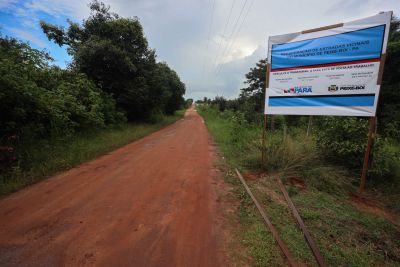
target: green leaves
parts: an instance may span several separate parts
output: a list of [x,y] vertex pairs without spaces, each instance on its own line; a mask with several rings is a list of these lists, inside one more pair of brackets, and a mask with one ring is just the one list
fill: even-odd
[[325,156],[330,158],[334,161],[348,165],[348,166],[357,168],[361,166],[367,138],[367,121],[365,118],[347,117],[322,117],[318,119],[318,129],[316,132],[317,140],[317,144],[324,153]]
[[98,89],[84,74],[69,70],[62,70],[57,67],[49,67],[47,54],[31,48],[27,45],[19,42],[14,39],[0,38],[0,85],[1,89],[0,98],[0,111],[2,115],[0,119],[0,141],[7,136],[16,134],[22,137],[26,135],[35,136],[39,138],[64,135],[95,128],[101,128],[110,123],[115,123],[122,118],[115,108],[115,102]]
[[65,33],[63,27],[57,26],[50,24],[47,23],[43,21],[40,21],[40,25],[43,31],[47,36],[49,40],[54,40],[54,42],[60,46],[60,47],[66,44],[68,44],[68,40],[65,35]]
[[156,54],[149,46],[143,32],[143,28],[137,17],[129,18],[122,18],[108,10],[111,9],[102,2],[94,1],[89,4],[92,13],[81,25],[69,21],[69,26],[67,30],[61,27],[41,22],[41,27],[48,38],[61,46],[68,45],[68,51],[73,57],[73,65],[80,71],[86,74],[88,78],[94,81],[95,85],[103,91],[112,95],[116,101],[117,106],[125,111],[129,120],[147,119],[155,113],[162,112],[171,115],[183,105],[183,95],[185,91],[185,87],[176,73],[165,63],[156,63]]

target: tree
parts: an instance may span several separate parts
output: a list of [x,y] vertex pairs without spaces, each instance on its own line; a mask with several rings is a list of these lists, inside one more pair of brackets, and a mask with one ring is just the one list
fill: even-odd
[[263,113],[265,93],[266,70],[267,64],[267,59],[262,59],[257,62],[255,67],[251,68],[249,72],[245,75],[246,79],[244,83],[248,85],[246,88],[242,88],[238,100],[238,106],[240,111],[244,112],[246,120],[250,122],[259,122],[261,119],[260,115]]
[[189,108],[194,102],[195,101],[191,98],[187,98],[189,99],[185,99],[185,108]]
[[262,95],[265,89],[266,75],[267,63],[267,59],[262,59],[257,62],[255,67],[250,69],[250,71],[245,75],[246,79],[245,84],[246,84],[250,85],[246,88],[241,89],[243,94],[252,95]]
[[222,96],[216,96],[214,100],[213,99],[213,104],[215,104],[218,108],[220,112],[223,112],[226,108],[227,104],[227,100]]
[[0,143],[9,136],[18,135],[21,140],[32,138],[46,138],[63,136],[84,130],[100,128],[113,123],[117,123],[123,120],[123,115],[115,110],[115,101],[100,90],[89,80],[85,74],[49,66],[50,58],[48,54],[31,48],[28,44],[22,43],[12,38],[1,38],[0,38]]
[[185,92],[185,84],[180,81],[179,77],[175,71],[170,68],[166,62],[160,62],[156,64],[151,76],[151,78],[149,82],[150,86],[150,101],[149,105],[153,106],[153,110],[159,111],[167,114],[171,114],[178,109],[184,106],[184,102],[183,95]]
[[[116,99],[117,105],[126,111],[129,120],[134,120],[150,116],[158,106],[160,100],[164,99],[172,106],[167,108],[170,113],[181,107],[175,103],[181,101],[162,97],[169,92],[160,92],[160,88],[153,88],[158,85],[153,75],[160,75],[160,67],[156,62],[155,51],[149,48],[147,40],[144,36],[143,29],[137,17],[129,18],[122,18],[115,14],[110,12],[110,7],[98,1],[94,1],[89,4],[91,15],[81,25],[69,21],[68,29],[41,21],[41,27],[49,39],[61,46],[66,45],[68,53],[73,57],[72,67],[76,68],[87,75],[103,91],[109,93]],[[184,93],[182,83],[176,73],[172,75],[169,67],[167,71],[170,78],[170,84],[177,90],[172,90],[172,98],[181,98]],[[180,82],[171,82],[175,79]]]

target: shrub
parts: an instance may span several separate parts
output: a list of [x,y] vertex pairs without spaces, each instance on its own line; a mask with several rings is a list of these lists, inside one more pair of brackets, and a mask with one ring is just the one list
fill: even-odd
[[5,148],[1,153],[1,163],[6,165],[10,164],[10,160],[16,162],[23,157],[23,150],[32,143],[44,139],[50,139],[65,138],[77,133],[99,129],[111,124],[117,124],[125,120],[124,115],[116,110],[114,100],[108,95],[99,90],[84,74],[71,70],[62,70],[57,67],[49,67],[50,58],[46,53],[33,49],[28,45],[11,38],[0,38],[0,147]]
[[374,148],[371,159],[371,165],[369,169],[369,173],[374,182],[385,182],[392,181],[395,179],[400,182],[400,145],[396,142],[390,139],[385,138],[385,139],[379,137],[376,138]]
[[285,175],[293,175],[298,174],[302,169],[310,168],[318,159],[318,153],[312,139],[306,137],[304,132],[294,137],[289,135],[285,136],[278,132],[267,136],[267,159],[265,167],[267,170],[278,171]]
[[368,131],[367,126],[368,124],[366,118],[344,117],[320,117],[318,120],[318,128],[315,132],[317,139],[317,144],[324,156],[334,162],[340,163],[352,168],[360,168],[362,163],[364,153],[367,139],[367,133]]

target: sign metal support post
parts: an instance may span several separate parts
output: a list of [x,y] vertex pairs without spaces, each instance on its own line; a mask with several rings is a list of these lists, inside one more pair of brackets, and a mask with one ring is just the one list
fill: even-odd
[[261,165],[263,166],[266,161],[266,148],[267,150],[266,143],[266,139],[267,121],[267,116],[265,113],[265,104],[266,106],[265,99],[266,99],[265,96],[267,92],[267,88],[269,87],[269,80],[270,70],[270,66],[269,62],[267,62],[266,67],[266,75],[265,90],[264,101],[264,122],[262,134],[262,150]]
[[264,121],[262,133],[262,153],[261,164],[263,165],[265,163],[266,159],[266,134],[267,120],[267,116],[268,115],[264,114]]

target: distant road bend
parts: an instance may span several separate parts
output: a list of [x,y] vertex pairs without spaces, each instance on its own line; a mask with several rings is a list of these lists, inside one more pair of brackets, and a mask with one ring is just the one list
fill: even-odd
[[207,130],[201,117],[191,107],[182,120],[144,138],[71,170],[10,195],[0,200],[0,258],[1,266],[219,266],[221,261],[218,229],[215,224],[216,216],[216,198],[213,186],[213,153],[210,146]]

